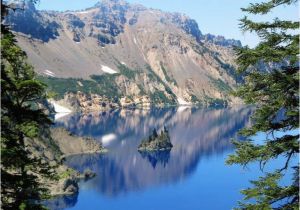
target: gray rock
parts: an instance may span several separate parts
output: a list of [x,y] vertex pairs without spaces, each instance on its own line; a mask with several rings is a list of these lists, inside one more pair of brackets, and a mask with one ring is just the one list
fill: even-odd
[[75,194],[73,193],[78,193],[79,187],[77,181],[77,180],[70,178],[68,179],[66,179],[63,184],[64,186],[63,185],[63,189],[66,193]]
[[83,174],[84,175],[84,179],[87,180],[95,177],[96,175],[96,173],[95,173],[89,169],[86,169]]

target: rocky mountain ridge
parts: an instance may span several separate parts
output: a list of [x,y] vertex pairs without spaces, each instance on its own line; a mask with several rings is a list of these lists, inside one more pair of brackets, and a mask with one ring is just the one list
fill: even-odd
[[221,36],[207,35],[202,34],[196,21],[180,13],[170,13],[159,10],[149,9],[141,5],[135,5],[119,0],[103,0],[92,7],[81,11],[67,11],[63,12],[49,11],[38,11],[29,3],[25,5],[25,10],[11,13],[6,21],[16,33],[19,44],[27,53],[30,61],[52,90],[60,93],[62,99],[67,91],[75,93],[79,90],[87,94],[93,93],[110,98],[117,96],[119,100],[123,97],[133,98],[138,97],[149,97],[152,104],[198,104],[205,105],[238,103],[239,100],[229,95],[230,91],[234,89],[239,79],[235,74],[235,67],[233,46],[240,46],[240,42],[235,40],[228,40]]

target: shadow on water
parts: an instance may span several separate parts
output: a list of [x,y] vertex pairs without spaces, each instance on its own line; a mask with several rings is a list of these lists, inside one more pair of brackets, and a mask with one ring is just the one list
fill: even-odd
[[[78,135],[93,136],[97,141],[101,141],[110,151],[104,155],[95,154],[89,155],[77,155],[66,158],[65,164],[81,172],[88,168],[97,173],[95,178],[80,185],[85,189],[91,189],[102,195],[110,197],[114,197],[134,191],[140,191],[151,187],[163,185],[174,184],[185,179],[193,173],[201,160],[209,159],[211,157],[232,150],[231,138],[238,138],[237,131],[249,123],[249,117],[251,113],[251,109],[246,107],[233,107],[235,108],[217,109],[205,109],[181,108],[142,110],[124,110],[102,113],[91,113],[86,115],[76,114],[61,119],[57,121],[56,126],[63,126],[72,132]],[[138,153],[137,148],[142,138],[147,137],[153,128],[161,129],[166,125],[170,133],[171,140],[174,147],[170,152],[144,153]],[[69,206],[75,205],[73,201],[69,202]],[[66,201],[63,206],[68,205]]]

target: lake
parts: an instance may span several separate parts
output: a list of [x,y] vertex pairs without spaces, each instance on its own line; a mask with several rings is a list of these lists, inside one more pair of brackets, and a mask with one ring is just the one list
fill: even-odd
[[[225,166],[226,157],[234,150],[231,140],[233,138],[242,140],[236,133],[242,128],[250,123],[249,118],[252,112],[251,107],[237,107],[217,109],[201,109],[185,107],[144,110],[118,110],[107,112],[83,114],[75,113],[56,120],[56,126],[63,126],[73,133],[82,136],[91,136],[102,143],[110,151],[106,154],[75,155],[67,158],[65,164],[81,172],[88,168],[97,173],[96,177],[88,181],[80,183],[80,190],[78,195],[61,197],[50,202],[48,206],[52,209],[93,210],[121,210],[125,209],[132,210],[214,210],[231,209],[237,205],[237,201],[243,199],[240,190],[249,186],[248,179],[255,179],[260,172],[256,169],[244,169],[238,166]],[[174,146],[171,152],[143,153],[138,152],[137,148],[141,140],[149,135],[154,128],[159,130],[166,126],[169,131],[172,143]]]

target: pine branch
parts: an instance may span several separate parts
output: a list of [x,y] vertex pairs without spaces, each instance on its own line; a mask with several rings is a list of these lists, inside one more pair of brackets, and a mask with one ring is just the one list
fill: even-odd
[[271,0],[267,2],[257,3],[251,3],[249,7],[247,8],[242,8],[242,11],[254,14],[267,14],[271,10],[274,8],[284,4],[289,5],[293,4],[297,2],[297,0]]

